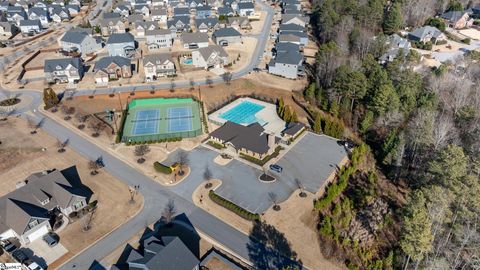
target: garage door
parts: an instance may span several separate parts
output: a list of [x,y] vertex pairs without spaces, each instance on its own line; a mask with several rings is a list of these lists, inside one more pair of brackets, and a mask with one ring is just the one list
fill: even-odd
[[48,233],[48,228],[46,224],[45,225],[39,228],[35,231],[28,235],[27,239],[31,242],[32,242],[37,239]]

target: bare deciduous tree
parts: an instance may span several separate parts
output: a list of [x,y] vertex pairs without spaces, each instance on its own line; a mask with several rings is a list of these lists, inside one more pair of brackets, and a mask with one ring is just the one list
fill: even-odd
[[166,225],[171,225],[176,213],[176,209],[175,204],[173,199],[170,199],[167,204],[163,210],[162,215],[164,217]]
[[91,160],[90,160],[88,164],[88,167],[90,171],[91,176],[92,175],[96,175],[98,174],[98,170],[100,167],[97,161]]
[[273,192],[269,192],[268,195],[269,199],[273,204],[273,209],[276,211],[280,210],[280,206],[277,203],[278,196],[277,194]]
[[183,169],[184,166],[188,166],[189,162],[189,158],[187,153],[184,151],[179,151],[178,155],[177,156],[177,161],[179,165],[179,174],[182,175],[183,175],[184,172]]

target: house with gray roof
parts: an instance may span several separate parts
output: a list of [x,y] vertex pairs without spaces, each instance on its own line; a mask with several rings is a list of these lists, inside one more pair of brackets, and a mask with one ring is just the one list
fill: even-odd
[[119,14],[123,17],[128,17],[130,14],[130,7],[126,5],[117,5],[113,11],[114,13],[118,13]]
[[177,7],[173,9],[174,18],[175,17],[189,17],[190,15],[190,9],[188,8]]
[[58,23],[61,22],[70,20],[71,17],[69,12],[67,8],[63,7],[54,7],[50,12],[50,16],[52,20],[53,21]]
[[240,16],[249,16],[253,15],[254,11],[254,4],[251,2],[240,2],[239,4],[238,2],[238,7],[237,12],[239,15]]
[[195,19],[195,23],[196,31],[199,32],[203,32],[205,33],[209,31],[213,31],[218,29],[220,28],[220,24],[218,18],[214,17],[210,18],[199,18]]
[[276,43],[274,49],[275,54],[281,53],[294,52],[298,52],[300,51],[300,47],[298,44],[287,42],[283,42],[281,43]]
[[167,23],[168,17],[168,12],[166,8],[164,7],[154,7],[151,12],[151,19],[154,21],[158,21],[161,23]]
[[115,12],[105,12],[103,13],[102,14],[102,19],[112,19],[116,18],[118,19],[122,16],[119,13]]
[[119,56],[107,56],[100,59],[95,63],[94,71],[94,77],[97,84],[105,84],[112,80],[117,80],[121,78],[128,78],[132,76],[131,60],[127,58]]
[[473,25],[474,19],[470,18],[468,12],[464,11],[450,11],[445,13],[440,16],[444,20],[447,25],[448,26],[455,29],[461,29],[465,28],[470,27]]
[[274,134],[267,133],[261,125],[256,122],[246,126],[238,124],[233,122],[227,121],[224,125],[210,133],[209,139],[226,147],[228,152],[234,153],[238,155],[241,154],[250,156],[258,159],[262,159],[274,152],[274,151],[279,140]]
[[8,37],[12,37],[19,33],[19,29],[16,26],[16,25],[10,22],[0,22],[0,35],[3,36]]
[[102,49],[102,44],[100,43],[94,38],[87,33],[83,31],[67,31],[60,40],[60,46],[63,51],[70,52],[77,52],[84,55],[93,53]]
[[158,29],[154,30],[147,30],[145,34],[146,40],[146,45],[149,51],[150,50],[157,50],[161,48],[168,48],[172,47],[174,38],[177,35],[172,33],[170,30],[164,29]]
[[[112,34],[117,34],[125,33],[126,31],[125,23],[119,18],[112,18],[108,19],[103,19],[99,21],[100,29],[101,27],[101,32],[102,36],[108,36]],[[132,17],[134,16],[130,16],[129,19]]]
[[288,5],[283,8],[283,14],[297,15],[301,15],[303,14],[301,10],[299,10],[296,6]]
[[147,30],[154,30],[159,28],[158,23],[153,21],[150,21],[146,22],[138,22],[136,23],[134,28],[135,30],[136,37],[144,37]]
[[423,27],[417,28],[413,31],[409,33],[408,34],[408,39],[414,41],[418,42],[422,42],[424,43],[430,41],[434,44],[435,44],[439,41],[445,40],[447,39],[446,35],[436,28],[431,26],[425,26]]
[[196,67],[201,67],[207,70],[211,68],[222,68],[227,65],[231,62],[226,51],[221,46],[217,45],[209,45],[208,47],[200,48],[192,52],[192,64]]
[[38,7],[33,7],[28,10],[28,19],[31,20],[40,20],[41,23],[43,27],[48,27],[50,19],[50,17],[46,9],[45,9]]
[[408,55],[409,52],[411,48],[411,43],[405,38],[403,38],[396,34],[392,34],[389,38],[386,44],[388,47],[387,51],[379,58],[379,63],[381,64],[385,64],[392,61],[401,53],[405,56]]
[[217,10],[217,14],[220,16],[234,16],[235,14],[235,13],[231,7],[219,7]]
[[282,14],[281,17],[281,23],[284,24],[296,24],[301,26],[304,27],[309,24],[310,19],[309,16],[302,15],[296,14]]
[[21,32],[24,34],[33,34],[41,32],[42,28],[42,26],[40,20],[21,20],[20,23],[19,27]]
[[227,19],[228,21],[227,26],[228,24],[231,28],[232,27],[237,30],[247,30],[252,29],[252,27],[249,21],[248,17],[243,17],[239,16],[241,17],[228,17]]
[[7,8],[6,15],[7,21],[11,22],[15,22],[18,26],[21,20],[25,20],[28,19],[28,16],[23,7],[17,6],[8,6]]
[[180,270],[199,270],[199,260],[178,236],[161,236],[151,235],[140,239],[140,244],[138,249],[129,249],[125,255],[126,258],[117,269],[126,269],[135,270],[139,269],[148,270],[171,269]]
[[14,237],[19,239],[22,244],[28,244],[40,238],[49,232],[52,228],[51,220],[55,220],[58,212],[68,217],[72,213],[80,211],[86,207],[92,194],[91,190],[84,186],[80,181],[75,166],[61,171],[56,170],[32,174],[26,178],[26,180],[17,184],[17,189],[1,197],[0,198],[0,240],[6,240]]
[[81,9],[79,5],[73,4],[68,4],[70,5],[65,5],[66,10],[67,10],[70,15],[70,16],[74,16],[78,15]]
[[286,127],[281,133],[283,139],[287,141],[295,139],[298,135],[299,135],[305,130],[305,126],[303,123],[297,122],[289,122]]
[[308,43],[308,34],[303,32],[290,32],[286,33],[283,33],[278,35],[277,40],[278,43],[288,42],[289,43],[293,43],[297,44],[301,46],[306,46]]
[[305,33],[306,32],[306,28],[307,27],[296,24],[285,24],[281,23],[279,27],[279,33],[282,34],[286,34],[294,32],[301,32]]
[[276,54],[275,58],[271,59],[268,65],[268,72],[275,75],[280,76],[291,79],[296,79],[300,75],[304,75],[303,56],[300,52],[282,52]]
[[161,77],[165,77],[172,76],[176,74],[176,68],[172,58],[170,54],[166,53],[158,54],[145,55],[143,59],[143,63],[145,76],[145,80],[148,82],[154,81]]
[[215,31],[212,35],[212,39],[216,44],[224,46],[228,46],[230,44],[237,44],[242,42],[242,35],[238,31],[233,28],[229,27],[225,28],[221,28]]
[[211,16],[212,16],[213,10],[212,12],[212,7],[208,5],[203,5],[201,6],[197,6],[195,10],[196,13],[195,14],[196,18],[207,18]]
[[167,21],[167,28],[173,33],[177,33],[186,32],[190,31],[191,27],[190,26],[190,19],[189,17],[181,16],[174,16],[173,18]]
[[45,60],[44,65],[44,71],[45,77],[47,82],[52,83],[77,83],[83,78],[84,72],[84,66],[80,58],[63,58],[61,59],[49,59]]
[[184,48],[193,49],[203,48],[208,46],[209,44],[209,38],[208,34],[200,32],[191,33],[189,32],[185,32],[181,34],[181,41],[183,45]]
[[134,37],[129,33],[124,33],[122,34],[111,34],[108,39],[106,43],[106,45],[109,56],[118,56],[127,57],[129,58],[133,56],[135,52],[135,47],[136,49]]

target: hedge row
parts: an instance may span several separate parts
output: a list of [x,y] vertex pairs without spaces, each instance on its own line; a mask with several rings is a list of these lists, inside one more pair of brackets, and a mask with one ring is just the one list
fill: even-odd
[[217,143],[213,141],[208,141],[207,144],[219,150],[226,148],[221,144]]
[[128,146],[133,145],[135,145],[151,144],[158,143],[171,142],[175,142],[182,141],[183,138],[181,137],[174,137],[170,138],[155,140],[141,141],[135,142],[136,141],[128,142],[124,143]]
[[349,179],[357,170],[359,165],[363,162],[368,149],[366,145],[362,144],[354,149],[352,152],[351,163],[349,167],[343,167],[339,173],[337,182],[333,183],[327,187],[325,195],[321,198],[315,201],[315,208],[318,210],[324,209],[330,205],[346,188],[348,184]]
[[126,111],[124,111],[122,110],[121,120],[119,129],[117,131],[116,140],[115,138],[115,143],[120,143],[123,136],[123,130],[127,114]]
[[228,200],[218,195],[212,190],[210,190],[209,195],[210,199],[221,206],[225,208],[230,210],[239,216],[247,220],[253,221],[257,221],[260,220],[260,216],[261,215],[250,212]]
[[280,151],[283,149],[281,146],[277,146],[277,147],[274,152],[270,155],[267,156],[261,160],[257,158],[247,155],[240,153],[240,157],[246,160],[261,166],[265,165],[269,160],[278,156]]
[[153,165],[155,170],[158,172],[165,174],[171,174],[172,172],[172,171],[171,167],[167,166],[164,165],[156,161]]

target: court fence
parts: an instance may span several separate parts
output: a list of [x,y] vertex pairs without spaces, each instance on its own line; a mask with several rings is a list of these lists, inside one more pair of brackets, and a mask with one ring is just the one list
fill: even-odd
[[[122,138],[122,141],[127,143],[131,143],[136,142],[134,143],[142,142],[148,144],[148,143],[165,142],[169,140],[170,139],[187,138],[191,138],[196,137],[202,135],[202,130],[201,128],[199,129],[190,131],[180,132],[168,133],[160,134],[142,135],[128,136],[124,135]],[[171,140],[169,141],[173,141],[175,140]]]

